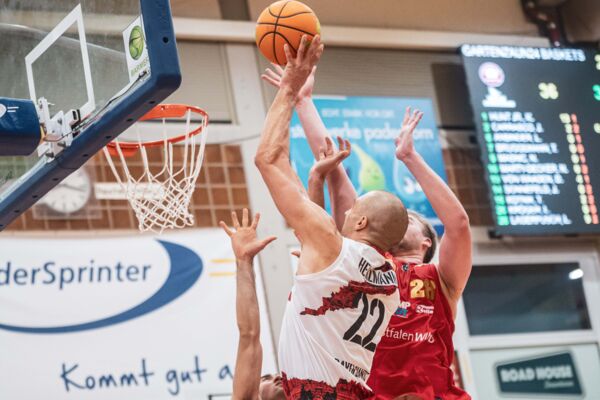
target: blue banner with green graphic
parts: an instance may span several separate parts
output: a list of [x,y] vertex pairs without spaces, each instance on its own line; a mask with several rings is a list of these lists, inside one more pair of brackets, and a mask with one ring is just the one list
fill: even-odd
[[[415,148],[434,171],[446,182],[446,175],[432,103],[430,99],[419,98],[363,97],[319,96],[313,100],[324,123],[332,137],[341,136],[352,143],[352,155],[344,161],[344,167],[359,195],[372,190],[384,190],[394,193],[404,202],[407,207],[424,215],[431,221],[440,235],[443,228],[421,188],[403,163],[396,159],[394,139],[398,136],[406,107],[410,106],[424,112],[423,118],[414,133]],[[291,156],[293,167],[306,187],[309,173],[314,161],[314,157],[306,140],[299,118],[295,112],[290,126],[291,146]],[[328,197],[325,205],[330,212]]]

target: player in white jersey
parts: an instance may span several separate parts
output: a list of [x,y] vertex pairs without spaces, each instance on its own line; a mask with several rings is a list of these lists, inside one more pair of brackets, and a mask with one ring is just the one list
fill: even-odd
[[298,271],[284,317],[279,345],[279,362],[284,382],[284,390],[287,398],[324,398],[357,399],[371,395],[367,383],[375,348],[399,302],[397,279],[391,264],[384,253],[401,240],[406,232],[408,221],[406,209],[398,198],[387,192],[375,191],[359,197],[347,214],[340,234],[333,219],[320,207],[311,201],[290,164],[289,151],[289,126],[297,95],[324,51],[317,35],[310,44],[304,36],[295,57],[287,45],[285,49],[288,63],[282,77],[279,90],[268,113],[255,161],[277,207],[288,223],[301,239],[302,248]]
[[247,208],[243,209],[241,225],[236,213],[232,212],[233,231],[221,220],[220,225],[231,239],[233,249],[236,259],[236,316],[239,333],[239,338],[233,385],[232,399],[237,400],[286,400],[282,388],[281,377],[277,375],[260,376],[262,365],[262,347],[260,341],[260,321],[253,266],[253,258],[271,242],[277,238],[271,236],[261,240],[257,238],[256,231],[260,217],[257,213],[250,224]]
[[[396,140],[396,157],[404,163],[417,180],[445,227],[445,234],[440,246],[439,263],[430,264],[436,249],[436,234],[431,224],[421,215],[409,209],[409,225],[403,240],[389,252],[394,255],[397,265],[407,265],[408,269],[398,270],[402,303],[379,344],[368,383],[378,399],[395,398],[400,394],[411,393],[419,398],[465,399],[469,396],[454,384],[450,367],[454,353],[452,338],[457,304],[471,271],[471,236],[468,217],[463,207],[450,189],[425,162],[415,149],[413,141],[413,133],[423,114],[417,111],[412,113],[407,108],[399,135]],[[336,151],[312,99],[314,70],[297,97],[296,110],[305,132],[307,141],[317,160],[310,173],[308,192],[314,202],[324,207],[323,185],[327,182],[334,219],[341,229],[344,219],[344,211],[351,207],[357,195],[341,163],[341,154],[350,150],[350,143],[338,137],[339,152]],[[273,69],[268,68],[262,76],[263,80],[279,88],[283,69],[273,64]],[[414,341],[410,338],[419,335],[435,339],[431,341]],[[419,308],[428,309],[431,313],[426,314],[418,312]],[[420,285],[425,287],[425,291],[411,290]],[[403,337],[388,332],[404,332]]]

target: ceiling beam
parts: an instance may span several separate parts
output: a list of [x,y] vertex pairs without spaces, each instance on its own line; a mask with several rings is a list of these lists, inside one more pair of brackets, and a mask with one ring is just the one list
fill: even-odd
[[[457,48],[466,43],[544,47],[549,47],[548,39],[540,37],[509,35],[495,35],[464,32],[428,31],[396,29],[362,28],[358,27],[324,26],[322,30],[324,43],[329,46],[398,49],[449,50]],[[251,21],[229,21],[180,18],[176,17],[174,21],[175,31],[178,39],[215,41],[224,42],[255,42],[255,23]]]
[[[430,31],[331,26],[324,26],[322,29],[324,41],[328,46],[397,49],[432,50],[453,50],[466,43],[480,44],[549,47],[548,39],[541,37],[510,35],[496,35],[464,32]],[[239,21],[208,19],[199,19],[174,17],[174,27],[177,38],[181,40],[190,40],[247,43],[253,43],[255,39],[255,23],[251,21]],[[96,14],[85,15],[86,34],[106,34],[121,35],[123,30],[132,22],[135,16]],[[0,22],[30,26],[51,31],[54,21],[60,20],[56,13],[46,12],[21,11],[0,15]]]

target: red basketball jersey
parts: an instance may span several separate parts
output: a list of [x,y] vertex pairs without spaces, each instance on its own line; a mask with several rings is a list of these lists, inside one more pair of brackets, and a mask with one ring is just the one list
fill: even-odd
[[455,327],[451,310],[442,290],[436,266],[432,264],[397,264],[396,270],[400,291],[400,306],[392,317],[384,335],[378,345],[374,359],[368,384],[374,392],[376,399],[393,399],[401,395],[414,394],[426,400],[469,400],[470,396],[455,385],[451,366],[454,355],[452,336]]

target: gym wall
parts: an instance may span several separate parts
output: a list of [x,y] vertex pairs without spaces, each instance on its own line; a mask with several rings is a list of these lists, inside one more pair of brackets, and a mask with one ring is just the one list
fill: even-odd
[[[459,57],[455,53],[342,48],[328,48],[319,66],[315,93],[332,95],[401,96],[430,97],[436,107],[438,123],[443,141],[443,152],[449,184],[464,204],[474,226],[489,226],[492,222],[489,202],[478,150],[469,140],[473,135],[470,110]],[[181,41],[179,45],[181,65],[184,77],[182,87],[165,102],[194,104],[206,108],[211,118],[208,134],[211,144],[207,145],[205,162],[191,205],[198,227],[217,226],[219,219],[228,220],[231,211],[249,206],[248,186],[239,143],[219,144],[219,134],[237,122],[227,56],[224,44],[205,42]],[[37,205],[25,213],[11,225],[8,231],[83,230],[135,230],[138,224],[127,201],[99,200],[93,198],[83,209],[71,215],[62,215],[49,211],[45,205]],[[102,154],[98,154],[83,167],[93,182],[115,182]],[[267,109],[274,96],[274,90],[263,83],[262,93],[246,93],[248,97],[262,98]],[[257,53],[255,59],[247,62],[258,62],[262,71],[268,63]],[[156,151],[150,162],[156,165],[162,163],[162,154]],[[20,161],[15,157],[15,166]]]

